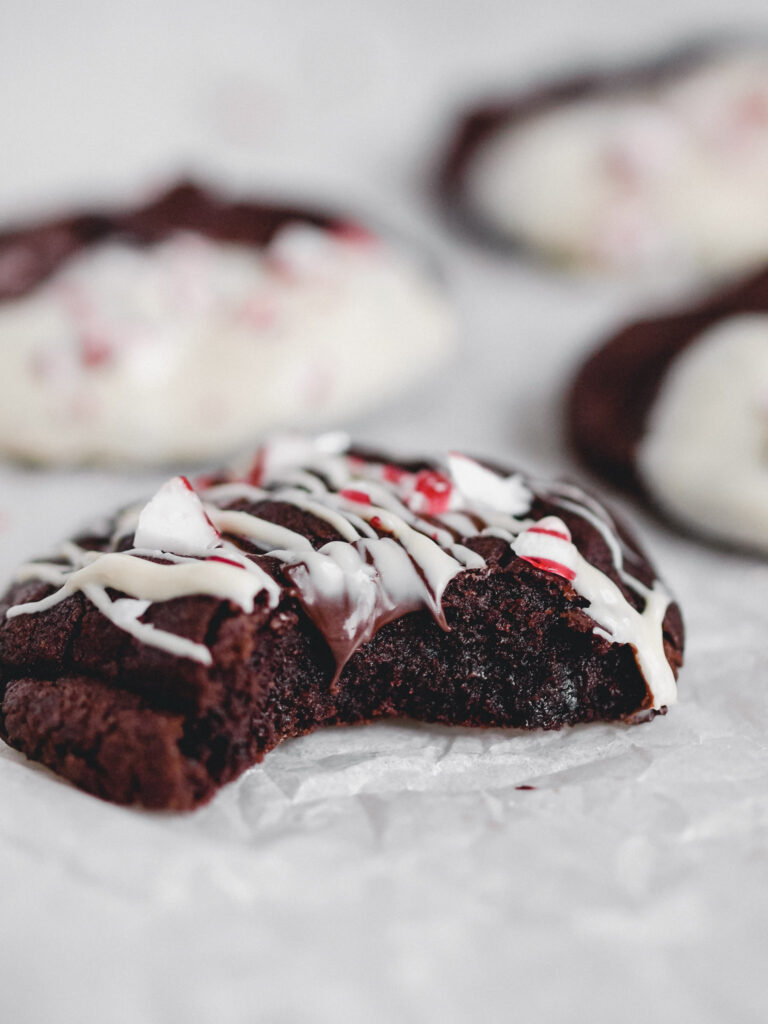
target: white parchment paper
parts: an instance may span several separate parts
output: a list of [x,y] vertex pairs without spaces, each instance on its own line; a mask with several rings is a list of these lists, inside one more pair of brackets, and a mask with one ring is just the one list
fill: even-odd
[[[620,498],[684,608],[689,641],[678,706],[665,718],[638,728],[599,725],[546,734],[456,730],[402,723],[324,732],[284,745],[195,815],[152,815],[111,806],[77,791],[9,749],[0,746],[0,1019],[11,1024],[200,1024],[204,1022],[577,1021],[763,1022],[767,1017],[768,801],[768,571],[764,562],[715,552],[674,534]],[[444,265],[464,322],[464,349],[432,382],[388,409],[348,426],[363,439],[413,450],[456,447],[499,456],[535,470],[579,474],[561,445],[557,402],[573,366],[605,330],[659,296],[660,282],[580,280],[480,252],[445,232],[420,189],[451,106],[484,87],[596,56],[617,58],[717,27],[767,26],[764,3],[477,0],[436,0],[155,2],[126,5],[5,1],[0,8],[0,209],[4,219],[34,206],[133,189],[187,167],[240,186],[257,183],[351,202],[425,240]],[[90,515],[152,490],[160,475],[39,472],[0,467],[0,574],[64,536]]]

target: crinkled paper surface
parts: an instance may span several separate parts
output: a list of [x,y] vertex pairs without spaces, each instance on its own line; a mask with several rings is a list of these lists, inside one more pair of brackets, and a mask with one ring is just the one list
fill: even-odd
[[[199,812],[181,817],[116,808],[81,793],[7,748],[0,748],[0,1017],[14,1024],[201,1024],[205,1022],[578,1021],[764,1022],[768,933],[767,567],[758,560],[715,552],[670,532],[621,499],[684,608],[689,641],[678,706],[649,726],[586,726],[548,735],[469,731],[399,723],[323,732],[284,745]],[[395,406],[348,426],[365,440],[413,449],[457,448],[505,457],[531,469],[577,473],[559,441],[558,397],[574,363],[613,323],[651,303],[659,283],[571,278],[531,265],[501,260],[450,237],[418,194],[448,109],[475,91],[594,55],[618,57],[718,26],[757,25],[764,4],[557,2],[427,0],[308,3],[257,3],[23,4],[13,1],[0,10],[0,124],[5,142],[0,174],[2,214],[76,195],[104,194],[191,167],[234,183],[260,181],[348,201],[427,241],[445,266],[464,321],[464,348],[451,365]],[[19,560],[45,550],[90,515],[151,490],[160,475],[40,472],[0,467],[0,566],[4,580]]]

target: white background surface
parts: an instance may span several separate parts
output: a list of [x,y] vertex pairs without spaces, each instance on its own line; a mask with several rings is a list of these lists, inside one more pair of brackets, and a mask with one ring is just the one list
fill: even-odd
[[[768,775],[765,623],[768,577],[764,562],[719,554],[674,535],[633,509],[635,520],[685,610],[690,644],[677,709],[648,727],[582,727],[559,734],[522,735],[394,725],[328,732],[286,744],[194,816],[147,815],[110,806],[74,790],[4,747],[0,751],[0,1017],[13,1024],[387,1021],[759,1022],[768,1016],[765,969],[768,946]],[[107,3],[0,0],[0,212],[3,218],[77,198],[129,196],[186,168],[234,184],[345,200],[425,239],[444,261],[465,324],[463,352],[427,386],[351,429],[368,440],[422,449],[456,447],[502,455],[527,467],[575,471],[560,443],[557,398],[573,364],[621,316],[647,307],[655,284],[572,279],[481,253],[447,234],[422,193],[424,177],[452,108],[478,91],[595,57],[617,59],[721,27],[768,29],[765,2],[503,0],[303,0]],[[0,467],[0,572],[47,547],[87,516],[148,490],[158,477],[34,472]]]

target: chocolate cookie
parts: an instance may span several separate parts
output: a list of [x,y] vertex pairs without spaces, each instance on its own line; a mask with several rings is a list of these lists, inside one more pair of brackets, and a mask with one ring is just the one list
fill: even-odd
[[398,716],[456,725],[551,729],[596,719],[635,721],[651,718],[674,703],[683,642],[680,613],[637,544],[597,500],[570,483],[542,483],[455,453],[444,461],[395,462],[377,453],[350,449],[336,434],[313,441],[282,440],[263,447],[252,463],[190,484],[183,476],[172,479],[146,504],[125,510],[103,527],[62,546],[51,560],[23,566],[2,604],[0,733],[9,743],[93,793],[117,802],[178,809],[195,807],[285,739],[327,726]]
[[768,552],[768,480],[764,463],[768,436],[768,270],[757,275],[687,309],[632,324],[607,341],[582,367],[573,384],[569,404],[569,426],[572,442],[584,461],[607,479],[638,492],[669,517],[687,529],[721,542]]
[[442,169],[441,188],[448,207],[487,240],[503,245],[518,244],[560,262],[610,269],[662,266],[730,270],[768,259],[768,193],[763,185],[768,171],[768,48],[718,44],[693,48],[632,68],[575,75],[477,109],[465,118],[451,144]]
[[416,255],[358,225],[329,214],[257,201],[232,201],[190,184],[182,184],[143,208],[121,212],[90,212],[0,234],[0,372],[6,385],[0,413],[0,452],[39,462],[127,461],[153,463],[214,457],[252,443],[255,435],[274,424],[339,418],[383,401],[427,371],[451,346],[455,332],[454,318],[440,287]]

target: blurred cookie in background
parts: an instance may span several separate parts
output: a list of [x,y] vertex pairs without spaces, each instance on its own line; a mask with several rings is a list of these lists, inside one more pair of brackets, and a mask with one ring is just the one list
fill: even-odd
[[721,543],[768,553],[768,269],[742,283],[687,309],[632,324],[615,335],[582,366],[573,385],[568,406],[571,441],[585,462],[604,477],[640,493],[661,512],[687,530]]
[[0,372],[4,386],[0,411],[0,450],[13,457],[43,463],[130,462],[144,464],[206,459],[247,444],[268,427],[333,421],[383,402],[431,368],[453,344],[456,332],[454,315],[432,269],[408,247],[338,215],[251,200],[230,200],[185,182],[144,207],[132,210],[87,212],[0,233]]
[[614,271],[669,268],[711,274],[735,271],[768,259],[768,46],[721,44],[695,48],[631,68],[583,74],[539,86],[471,112],[460,125],[442,168],[442,196],[450,209],[490,243],[521,246],[562,264]]

